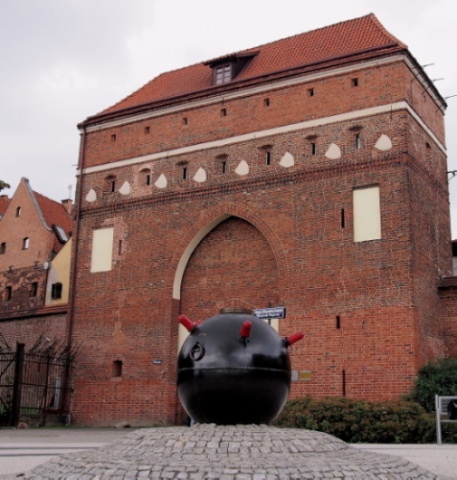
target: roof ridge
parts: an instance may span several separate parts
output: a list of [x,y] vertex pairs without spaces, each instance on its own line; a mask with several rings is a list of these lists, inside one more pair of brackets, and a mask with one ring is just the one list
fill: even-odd
[[[246,49],[239,52],[233,52],[235,53],[248,52],[246,51],[255,50],[264,47],[286,40],[288,40],[306,35],[317,32],[326,30],[337,27],[337,26],[363,19],[373,17],[377,20],[375,14],[371,13],[362,16],[340,21],[333,24],[327,25],[303,32],[295,34],[274,40],[270,42]],[[379,21],[378,20],[378,25],[381,25]]]
[[[213,60],[233,56],[257,53],[252,62],[246,66],[238,80],[254,79],[259,75],[270,74],[313,63],[317,61],[359,54],[368,48],[387,48],[407,51],[407,46],[401,42],[384,27],[373,12],[368,14],[274,40],[260,45],[213,57]],[[176,97],[206,90],[214,86],[211,82],[211,71],[207,66],[212,60],[207,60],[160,73],[119,101],[86,119],[78,125],[82,127],[92,121],[136,107]],[[355,41],[349,42],[346,38],[347,34]],[[357,50],[354,45],[355,42],[361,48]],[[279,50],[282,55],[276,55],[275,50]],[[272,65],[271,70],[267,65]]]
[[36,196],[36,192],[33,191],[29,182],[28,178],[24,177],[22,177],[20,182],[24,184],[26,189],[35,208],[37,214],[40,220],[43,225],[47,230],[51,230],[51,228],[48,224],[44,215],[44,213],[40,205],[37,197]]

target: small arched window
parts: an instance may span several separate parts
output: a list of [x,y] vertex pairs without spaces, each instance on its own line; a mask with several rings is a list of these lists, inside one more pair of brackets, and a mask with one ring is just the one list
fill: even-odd
[[6,252],[6,242],[2,242],[0,245],[0,254],[5,254]]
[[272,152],[273,146],[271,145],[262,145],[264,146],[260,147],[259,152],[260,158],[262,163],[266,165],[271,165],[272,161]]
[[151,170],[147,168],[140,170],[141,181],[141,185],[143,185],[147,186],[151,185]]
[[16,208],[16,217],[20,217],[21,215],[21,208],[20,206]]
[[116,177],[113,175],[111,175],[105,178],[104,189],[104,193],[108,193],[107,194],[111,193],[115,193],[116,189]]
[[228,155],[226,154],[221,154],[216,157],[217,169],[218,172],[224,174],[228,173]]

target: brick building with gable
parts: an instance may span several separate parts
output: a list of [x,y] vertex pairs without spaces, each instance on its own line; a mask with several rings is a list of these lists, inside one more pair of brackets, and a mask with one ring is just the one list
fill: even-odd
[[1,291],[0,314],[0,330],[1,340],[14,350],[17,342],[23,343],[28,349],[42,336],[49,338],[50,342],[64,343],[66,335],[66,320],[68,304],[71,256],[71,235],[73,230],[72,201],[66,200],[60,203],[32,190],[28,179],[22,178],[12,197],[5,195],[0,196],[0,287]]
[[123,420],[132,424],[175,423],[184,419],[176,394],[176,359],[182,336],[176,318],[182,312],[194,320],[203,320],[228,307],[258,308],[285,305],[288,315],[277,323],[281,335],[303,330],[305,338],[291,349],[293,376],[291,396],[343,395],[371,400],[396,399],[409,390],[420,366],[434,358],[457,354],[456,298],[452,267],[444,121],[445,101],[409,50],[372,14],[159,75],[119,103],[82,122],[77,200],[78,220],[75,234],[74,301],[68,320],[68,332],[81,349],[75,374],[73,418],[79,424],[106,425]]

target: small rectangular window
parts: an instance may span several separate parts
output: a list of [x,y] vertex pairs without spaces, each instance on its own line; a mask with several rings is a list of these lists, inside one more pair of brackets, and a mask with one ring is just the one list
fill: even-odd
[[223,174],[227,173],[227,160],[226,162],[225,160],[221,162],[221,171]]
[[30,297],[32,298],[37,296],[38,290],[38,283],[36,282],[32,282],[30,290]]
[[111,137],[111,141],[114,142],[115,142],[117,137],[116,138],[116,134],[112,134]]
[[112,373],[113,378],[117,378],[122,376],[122,372],[123,362],[120,360],[116,360],[113,362],[113,366]]
[[186,117],[184,117],[182,122],[184,126],[185,125],[188,125],[188,118]]
[[266,165],[270,165],[271,163],[271,151],[266,151],[265,154],[265,163]]
[[5,254],[6,252],[6,242],[2,242],[0,245],[0,254]]
[[215,81],[216,85],[218,85],[226,83],[230,81],[232,77],[231,65],[226,65],[216,68],[215,75]]
[[52,283],[51,292],[51,298],[54,299],[60,299],[62,296],[62,283],[58,282],[53,284]]
[[188,169],[187,167],[183,167],[182,172],[182,179],[185,180],[188,178]]
[[10,301],[12,297],[12,287],[10,286],[6,286],[5,289],[4,295],[4,299],[7,301]]
[[360,242],[381,239],[381,224],[380,201],[380,190],[378,186],[373,187],[357,189],[353,191],[354,242]]
[[224,117],[227,116],[227,110],[228,109],[225,108],[221,109],[220,114],[220,115]]
[[357,78],[352,78],[351,83],[351,84],[353,87],[357,87],[359,84],[359,79]]
[[271,99],[268,98],[264,99],[264,105],[265,107],[269,107],[270,105],[270,100]]
[[317,144],[314,142],[313,141],[310,145],[311,155],[317,155]]
[[360,149],[361,147],[361,138],[360,134],[356,134],[354,138],[354,143],[355,149]]
[[146,134],[150,134],[150,126],[146,126],[144,129],[144,133]]
[[314,88],[309,88],[308,91],[308,96],[312,97],[313,96],[315,95],[315,91]]
[[23,239],[22,244],[22,248],[23,250],[27,250],[28,249],[30,244],[30,240],[29,237],[27,237]]

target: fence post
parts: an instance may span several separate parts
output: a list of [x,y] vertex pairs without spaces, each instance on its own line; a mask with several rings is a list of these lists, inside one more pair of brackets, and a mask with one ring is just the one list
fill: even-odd
[[12,412],[10,426],[15,426],[19,423],[21,404],[22,382],[24,361],[25,351],[25,344],[21,343],[17,343],[15,365],[15,369],[13,385]]
[[44,386],[44,400],[42,409],[43,413],[42,422],[42,426],[46,426],[47,417],[48,397],[48,392],[49,372],[50,368],[51,358],[50,354],[48,352],[46,359],[45,385]]

